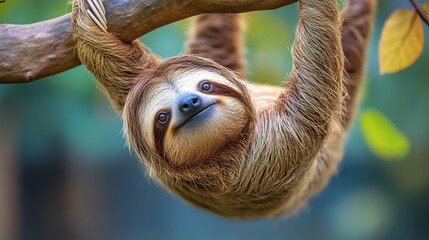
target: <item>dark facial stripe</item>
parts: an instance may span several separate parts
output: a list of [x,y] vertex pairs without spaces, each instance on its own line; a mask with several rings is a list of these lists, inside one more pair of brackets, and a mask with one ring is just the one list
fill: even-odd
[[242,102],[246,102],[245,101],[243,94],[242,94],[236,90],[226,85],[218,83],[212,82],[211,82],[213,85],[213,89],[211,92],[207,92],[206,94],[210,94],[221,95],[236,98]]
[[153,131],[156,148],[156,149],[158,153],[161,157],[166,158],[165,152],[164,149],[164,141],[168,127],[168,126],[170,123],[171,119],[171,115],[169,113],[167,122],[165,124],[161,124],[157,121],[155,120]]

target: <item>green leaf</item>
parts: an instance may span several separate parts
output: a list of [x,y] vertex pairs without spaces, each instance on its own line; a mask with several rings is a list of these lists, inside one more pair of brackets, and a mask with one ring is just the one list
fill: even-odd
[[406,136],[387,118],[383,114],[378,111],[374,109],[368,109],[361,114],[360,120],[360,124],[363,134],[365,140],[372,152],[376,155],[382,159],[387,160],[398,160],[402,159],[406,157],[409,151],[409,142]]

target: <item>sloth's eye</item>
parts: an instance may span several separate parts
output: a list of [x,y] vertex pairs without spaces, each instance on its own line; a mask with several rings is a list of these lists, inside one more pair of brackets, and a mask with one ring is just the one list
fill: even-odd
[[159,112],[157,115],[157,120],[160,124],[164,124],[163,125],[167,123],[169,116],[170,115],[166,112],[162,111],[163,112]]
[[200,87],[201,91],[206,92],[211,92],[213,90],[213,86],[210,82],[206,81],[204,81],[200,83]]

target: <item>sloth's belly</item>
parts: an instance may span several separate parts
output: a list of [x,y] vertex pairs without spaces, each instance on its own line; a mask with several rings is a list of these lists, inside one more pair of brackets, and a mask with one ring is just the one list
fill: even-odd
[[247,84],[248,89],[254,106],[257,111],[268,106],[277,99],[280,93],[283,88],[277,86],[265,85],[251,84]]

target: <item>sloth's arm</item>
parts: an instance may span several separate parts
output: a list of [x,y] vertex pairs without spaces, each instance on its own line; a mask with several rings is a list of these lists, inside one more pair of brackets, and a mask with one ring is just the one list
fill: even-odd
[[89,71],[93,73],[102,89],[108,96],[114,108],[119,111],[122,109],[127,95],[129,91],[134,85],[136,78],[146,70],[153,68],[156,64],[157,60],[154,56],[146,51],[142,44],[136,40],[130,43],[125,43],[119,40],[114,34],[107,32],[107,23],[101,1],[97,0],[73,0],[73,7],[72,21],[73,29],[73,36],[76,43],[77,53],[79,58]]
[[[313,174],[309,170],[314,163],[314,159],[321,149],[330,132],[330,126],[333,120],[339,116],[341,101],[343,94],[342,83],[344,58],[340,38],[340,20],[336,0],[300,0],[299,9],[300,19],[297,26],[294,45],[292,50],[293,68],[290,78],[281,94],[272,106],[261,111],[257,125],[255,137],[249,152],[249,160],[253,166],[248,175],[256,181],[264,179],[264,184],[268,186],[278,186],[279,193],[286,191],[286,197],[298,195],[296,191],[301,190],[310,178],[307,174]],[[284,185],[279,184],[281,181]]]
[[333,133],[328,139],[323,149],[317,158],[316,173],[310,184],[308,194],[313,194],[319,191],[327,182],[330,176],[336,171],[336,167],[342,156],[343,139],[345,134],[344,130],[349,128],[354,115],[357,100],[359,91],[363,77],[369,38],[374,21],[377,0],[349,0],[342,13],[343,18],[342,37],[342,41],[345,58],[345,74],[343,82],[347,92],[347,96],[343,102],[343,108],[344,112],[341,121],[333,129]]
[[202,57],[208,58],[239,73],[241,77],[244,77],[242,55],[242,31],[243,25],[239,14],[203,14],[196,17],[193,21],[193,26],[191,29],[189,41],[187,43],[187,53],[191,54],[195,54]]

